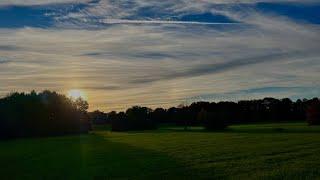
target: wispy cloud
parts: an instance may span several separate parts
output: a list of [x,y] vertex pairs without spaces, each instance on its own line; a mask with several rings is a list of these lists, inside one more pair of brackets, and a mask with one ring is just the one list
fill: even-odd
[[4,63],[8,63],[9,61],[9,59],[2,57],[0,57],[0,64]]
[[[187,100],[187,102],[204,101],[202,100],[209,101],[207,100],[214,101],[223,101],[227,100],[232,101],[238,101],[246,99],[260,99],[265,97],[286,98],[290,98],[294,100],[298,99],[307,98],[312,98],[317,96],[320,92],[319,86],[318,88],[312,87],[299,87],[293,86],[291,87],[264,87],[248,89],[241,90],[221,93],[204,94],[199,96],[192,97]],[[306,91],[310,93],[307,95],[303,92],[307,92]]]
[[[320,31],[319,25],[303,22],[278,14],[265,12],[243,4],[253,4],[259,2],[277,2],[275,1],[242,1],[215,1],[211,0],[193,1],[182,0],[176,1],[150,1],[144,0],[122,1],[80,1],[86,5],[69,10],[65,8],[62,13],[53,8],[52,25],[43,27],[36,26],[12,28],[0,28],[0,52],[3,62],[10,59],[10,63],[1,63],[0,57],[0,93],[5,94],[13,90],[50,89],[64,92],[70,89],[78,88],[86,91],[93,108],[121,110],[135,104],[155,106],[167,106],[174,105],[199,97],[209,100],[220,96],[227,100],[237,97],[272,96],[286,96],[291,97],[316,95],[311,89],[319,90],[318,73],[320,69],[319,57]],[[38,1],[10,1],[12,5],[39,6]],[[41,3],[42,9],[58,2],[46,1]],[[289,1],[297,5],[298,1]],[[303,3],[315,3],[315,0]],[[299,88],[290,88],[299,85]]]

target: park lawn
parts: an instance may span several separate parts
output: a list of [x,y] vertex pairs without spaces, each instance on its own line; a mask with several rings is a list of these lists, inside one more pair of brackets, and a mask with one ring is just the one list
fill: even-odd
[[285,123],[281,124],[271,124],[237,125],[229,127],[226,131],[218,132],[206,132],[201,127],[190,128],[185,132],[183,128],[171,127],[165,127],[152,131],[123,133],[107,131],[101,128],[87,135],[13,140],[0,142],[0,169],[1,179],[108,179],[112,178],[125,179],[203,179],[213,178],[246,179],[320,179],[320,127],[310,127],[303,123]]

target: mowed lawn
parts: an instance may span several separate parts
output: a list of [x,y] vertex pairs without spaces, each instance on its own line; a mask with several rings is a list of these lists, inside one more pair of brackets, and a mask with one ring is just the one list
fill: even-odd
[[191,128],[186,132],[182,128],[164,127],[154,131],[122,133],[106,131],[102,129],[94,131],[87,135],[13,140],[0,142],[0,171],[1,179],[108,179],[112,178],[127,179],[208,179],[216,178],[247,179],[320,179],[320,127],[310,127],[303,123],[288,123],[284,124],[271,124],[243,125],[231,126],[228,130],[221,132],[207,132],[199,128]]

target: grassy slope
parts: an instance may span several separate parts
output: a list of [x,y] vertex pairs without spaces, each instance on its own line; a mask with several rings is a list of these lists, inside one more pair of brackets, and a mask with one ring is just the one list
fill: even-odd
[[152,178],[150,177],[177,179],[220,178],[229,177],[227,178],[258,179],[264,178],[271,179],[309,179],[320,178],[320,127],[310,127],[300,123],[292,124],[242,125],[230,127],[228,131],[212,133],[203,131],[199,128],[194,128],[186,132],[178,128],[163,128],[157,131],[129,133],[117,133],[101,130],[93,132],[89,135],[17,140],[0,142],[0,174],[3,179],[14,178],[34,179],[38,177],[52,179],[86,179],[94,177],[105,177],[114,178],[129,177],[135,179]]

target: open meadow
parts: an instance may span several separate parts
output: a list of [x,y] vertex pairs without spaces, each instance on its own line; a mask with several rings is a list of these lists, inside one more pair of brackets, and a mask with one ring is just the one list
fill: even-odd
[[87,135],[9,140],[0,142],[0,155],[1,163],[0,173],[2,179],[71,179],[116,178],[145,179],[149,178],[186,179],[226,178],[239,179],[312,179],[320,177],[320,127],[310,127],[303,123],[285,123],[281,124],[270,124],[238,125],[230,126],[227,130],[219,132],[207,132],[201,128],[192,127],[184,132],[183,128],[171,127],[163,127],[155,131],[132,132],[123,133],[110,131],[103,128],[96,129]]

